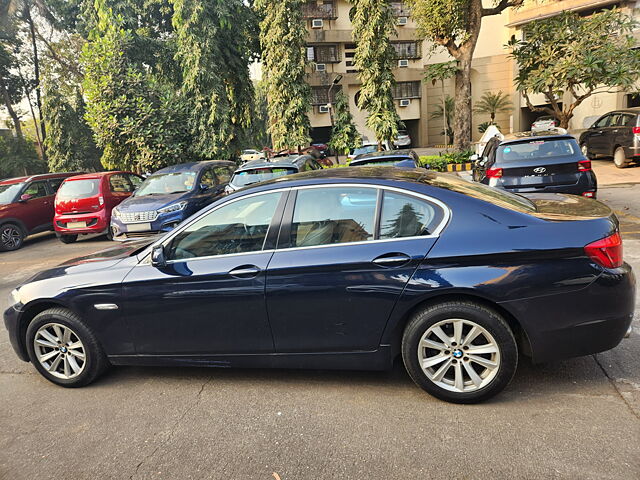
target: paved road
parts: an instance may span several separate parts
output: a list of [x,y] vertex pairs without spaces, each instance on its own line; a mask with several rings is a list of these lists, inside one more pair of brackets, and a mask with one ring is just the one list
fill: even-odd
[[[636,315],[632,337],[610,352],[578,359],[534,366],[524,359],[511,385],[500,397],[479,406],[455,406],[434,399],[415,387],[399,365],[390,373],[271,370],[235,370],[115,367],[106,377],[90,387],[74,390],[58,388],[41,378],[30,365],[17,360],[10,348],[4,328],[0,330],[0,479],[70,478],[79,479],[273,479],[274,471],[283,479],[531,478],[612,479],[640,477],[640,321]],[[87,239],[74,245],[61,245],[52,235],[41,235],[17,252],[0,255],[0,307],[15,284],[37,270],[108,245],[102,238]],[[602,190],[600,196],[622,212],[627,260],[640,272],[640,241],[632,231],[640,229],[638,186]]]

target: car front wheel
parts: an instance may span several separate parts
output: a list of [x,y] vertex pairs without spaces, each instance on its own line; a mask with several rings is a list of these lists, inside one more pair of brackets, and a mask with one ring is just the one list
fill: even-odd
[[475,403],[483,401],[497,394],[507,386],[514,374],[517,366],[518,350],[514,335],[504,319],[495,312],[481,305],[469,302],[448,302],[431,306],[416,313],[410,320],[405,330],[402,341],[402,356],[406,369],[415,383],[426,391],[439,399],[455,403]]
[[74,235],[59,235],[59,239],[62,243],[67,244],[75,243],[78,239],[78,235],[76,234],[72,234]]
[[23,230],[19,226],[11,223],[0,226],[0,251],[10,251],[17,250],[23,246],[25,236]]
[[94,381],[108,366],[108,361],[101,347],[92,332],[80,319],[75,313],[63,308],[52,308],[44,311],[37,315],[28,326],[26,334],[26,344],[30,359],[37,370],[48,380],[56,384],[66,387],[81,387]]

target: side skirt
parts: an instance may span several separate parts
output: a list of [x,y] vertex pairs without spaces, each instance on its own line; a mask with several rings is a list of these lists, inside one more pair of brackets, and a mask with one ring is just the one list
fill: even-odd
[[239,355],[226,354],[216,355],[125,355],[108,356],[109,360],[113,365],[146,366],[186,366],[232,368],[286,368],[309,369],[358,370],[390,370],[394,364],[390,346],[382,346],[377,351],[352,352],[300,353],[245,354]]

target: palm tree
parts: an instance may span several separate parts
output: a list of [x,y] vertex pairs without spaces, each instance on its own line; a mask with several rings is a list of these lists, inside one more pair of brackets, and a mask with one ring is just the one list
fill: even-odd
[[512,111],[512,103],[504,92],[499,91],[495,93],[491,92],[485,92],[479,101],[475,103],[474,112],[477,113],[486,114],[490,115],[490,123],[495,124],[495,117],[498,112],[505,113]]
[[446,118],[444,122],[444,130],[440,134],[448,136],[448,143],[453,143],[454,138],[454,134],[453,130],[451,126],[453,118],[454,111],[455,101],[451,96],[447,95],[445,98],[443,103],[436,106],[434,111],[431,113],[430,118],[433,119],[437,119],[445,117],[446,112]]

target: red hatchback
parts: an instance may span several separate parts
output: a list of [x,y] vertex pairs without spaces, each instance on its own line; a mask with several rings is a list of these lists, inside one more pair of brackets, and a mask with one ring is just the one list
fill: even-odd
[[25,238],[29,235],[54,229],[52,223],[54,215],[54,197],[58,188],[65,178],[79,174],[77,173],[58,173],[56,174],[45,174],[0,180],[0,251],[9,251],[16,250],[22,247]]
[[110,227],[111,213],[113,208],[130,196],[143,180],[141,176],[128,172],[115,171],[117,172],[101,172],[81,175],[69,178],[64,181],[57,193],[55,200],[55,210],[54,227],[59,239],[64,243],[71,243],[76,241],[79,234],[86,234],[107,233],[108,238],[112,238]]

